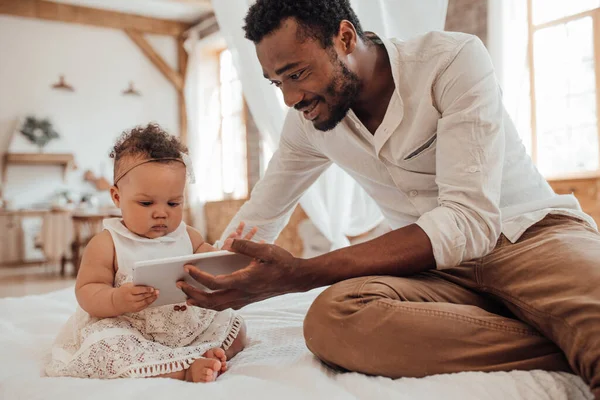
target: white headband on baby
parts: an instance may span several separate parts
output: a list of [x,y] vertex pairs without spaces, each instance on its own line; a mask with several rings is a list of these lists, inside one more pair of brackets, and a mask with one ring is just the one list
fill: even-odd
[[186,178],[189,184],[195,184],[195,176],[191,159],[188,154],[184,153],[180,153],[181,158],[170,157],[160,158],[153,158],[141,160],[132,164],[125,169],[116,177],[114,181],[114,186],[121,179],[129,172],[133,169],[137,167],[146,163],[152,162],[169,161],[175,161],[183,163],[186,168]]

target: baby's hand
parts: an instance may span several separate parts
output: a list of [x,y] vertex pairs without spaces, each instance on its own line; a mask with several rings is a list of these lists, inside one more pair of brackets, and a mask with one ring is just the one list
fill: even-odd
[[237,240],[241,239],[246,240],[251,240],[257,232],[258,228],[256,227],[252,228],[243,238],[242,236],[245,225],[244,221],[240,223],[235,231],[229,235],[227,239],[233,239]]
[[146,308],[156,300],[159,294],[159,291],[151,287],[145,286],[134,286],[133,283],[127,283],[115,289],[112,297],[113,305],[120,314],[132,312],[138,312]]

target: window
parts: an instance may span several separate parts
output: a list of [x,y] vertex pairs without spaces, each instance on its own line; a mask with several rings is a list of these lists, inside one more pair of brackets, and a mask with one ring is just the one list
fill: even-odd
[[597,118],[600,112],[600,0],[529,0],[529,52],[531,88],[532,121],[531,154],[543,176],[552,177],[600,171],[600,125]]
[[248,195],[248,188],[246,130],[246,120],[245,115],[246,109],[243,98],[241,82],[233,64],[231,52],[226,49],[218,54],[219,83],[216,109],[220,115],[218,136],[211,159],[209,187],[205,189],[211,193],[206,200],[215,201],[226,199],[245,199]]

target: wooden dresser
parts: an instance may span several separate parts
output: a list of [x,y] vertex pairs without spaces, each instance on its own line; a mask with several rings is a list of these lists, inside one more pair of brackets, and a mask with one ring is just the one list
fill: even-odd
[[39,210],[26,210],[12,211],[0,210],[0,266],[11,265],[20,265],[27,264],[25,249],[25,242],[23,226],[23,220],[26,218],[43,218],[49,211]]
[[573,178],[564,178],[548,179],[548,182],[557,194],[574,194],[579,201],[583,211],[592,216],[598,225],[600,226],[600,175],[596,173]]

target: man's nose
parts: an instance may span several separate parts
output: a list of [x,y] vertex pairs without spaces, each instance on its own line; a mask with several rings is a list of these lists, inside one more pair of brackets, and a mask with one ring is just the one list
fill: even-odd
[[287,106],[291,108],[293,107],[300,102],[303,98],[303,94],[298,90],[288,87],[290,86],[286,87],[284,83],[281,87],[282,93],[283,93],[284,101]]

